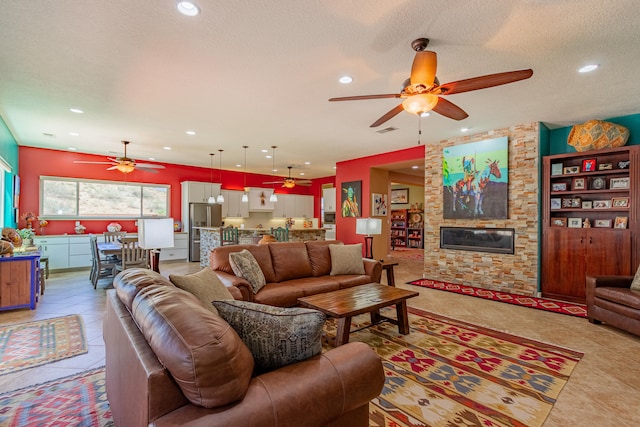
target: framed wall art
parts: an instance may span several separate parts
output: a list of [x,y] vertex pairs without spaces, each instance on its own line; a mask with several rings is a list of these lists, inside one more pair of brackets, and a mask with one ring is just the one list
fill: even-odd
[[582,190],[586,189],[586,179],[582,177],[583,178],[574,178],[572,181],[572,190]]
[[613,198],[612,201],[612,207],[619,207],[628,208],[629,206],[629,197],[621,197],[617,198]]
[[628,217],[616,217],[614,223],[614,228],[621,229],[626,229],[627,227],[628,221]]
[[391,192],[391,203],[394,204],[405,204],[409,203],[409,189],[407,188],[403,188],[401,189],[392,189]]
[[386,216],[388,209],[387,194],[377,193],[372,193],[372,216]]
[[582,172],[591,172],[596,170],[596,160],[595,158],[593,159],[584,159],[582,162]]
[[628,177],[623,177],[621,178],[612,178],[610,179],[609,188],[612,189],[627,189],[629,188],[630,178]]
[[360,204],[362,189],[362,181],[352,181],[350,182],[343,182],[341,185],[341,207],[342,217],[360,217]]
[[571,228],[582,228],[582,218],[568,218],[568,227]]

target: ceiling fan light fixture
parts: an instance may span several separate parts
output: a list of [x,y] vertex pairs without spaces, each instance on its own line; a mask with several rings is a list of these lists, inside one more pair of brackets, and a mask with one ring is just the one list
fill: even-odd
[[283,183],[283,187],[291,189],[290,188],[296,187],[295,186],[295,180],[291,178],[287,178],[289,179],[285,179],[285,180]]
[[125,174],[127,174],[132,172],[136,169],[135,168],[133,165],[124,163],[119,163],[121,164],[116,165],[116,169],[121,172]]
[[428,94],[420,94],[407,97],[402,103],[403,108],[408,112],[417,115],[421,115],[430,111],[435,107],[438,102],[438,97],[434,95]]

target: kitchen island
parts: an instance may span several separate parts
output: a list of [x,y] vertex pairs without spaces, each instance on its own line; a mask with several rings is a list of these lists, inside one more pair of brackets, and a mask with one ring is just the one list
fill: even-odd
[[[200,264],[203,268],[209,266],[209,255],[210,251],[219,246],[221,241],[220,234],[220,227],[198,227],[200,230]],[[289,241],[325,240],[325,234],[326,230],[318,228],[303,228],[301,229],[289,229]],[[239,244],[256,244],[261,240],[264,235],[270,234],[270,228],[238,228],[239,238]]]

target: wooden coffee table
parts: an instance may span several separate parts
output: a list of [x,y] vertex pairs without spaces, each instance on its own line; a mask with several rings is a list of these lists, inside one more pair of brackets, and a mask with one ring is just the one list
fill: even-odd
[[[406,335],[410,332],[406,300],[419,295],[419,293],[376,283],[372,283],[297,299],[299,305],[321,311],[326,315],[337,319],[337,332],[332,344],[337,347],[348,342],[352,317],[364,313],[371,313],[371,324],[377,324],[384,320],[397,324],[400,333]],[[395,304],[396,308],[397,320],[380,315],[379,309]]]

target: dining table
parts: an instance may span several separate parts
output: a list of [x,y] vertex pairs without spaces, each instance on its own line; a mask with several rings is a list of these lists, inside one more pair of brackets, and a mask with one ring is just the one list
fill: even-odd
[[98,242],[97,245],[99,252],[107,256],[120,255],[122,251],[122,247],[120,243],[116,242]]

